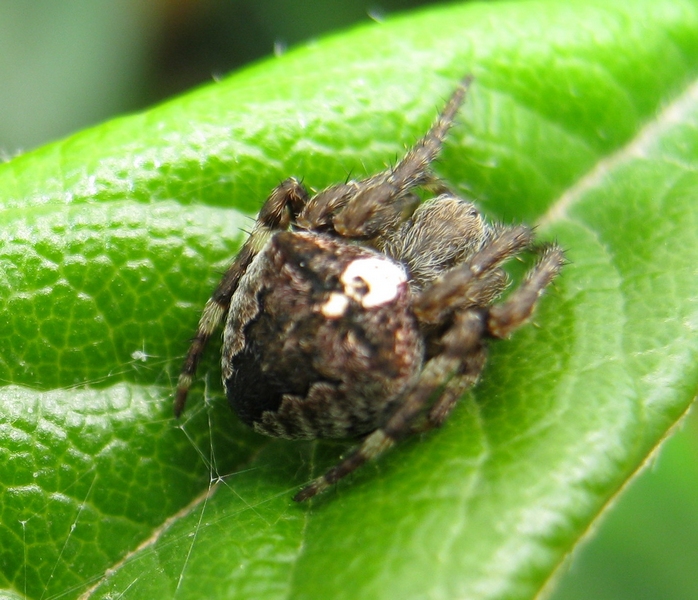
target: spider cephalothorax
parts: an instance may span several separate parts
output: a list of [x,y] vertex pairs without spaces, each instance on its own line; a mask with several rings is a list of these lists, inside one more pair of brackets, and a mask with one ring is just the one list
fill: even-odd
[[[460,83],[434,125],[397,165],[364,180],[334,185],[311,197],[299,181],[291,177],[274,189],[259,213],[254,230],[205,307],[178,382],[175,412],[181,414],[204,345],[225,318],[222,366],[224,386],[232,406],[243,421],[262,434],[292,439],[364,437],[360,444],[327,473],[310,483],[295,496],[296,501],[310,498],[412,432],[443,423],[464,391],[476,381],[485,364],[487,339],[505,337],[531,315],[538,297],[563,266],[563,253],[556,244],[534,244],[532,230],[525,226],[489,225],[472,203],[457,196],[431,174],[430,167],[462,102],[470,79]],[[539,254],[538,263],[504,302],[494,303],[508,283],[501,263],[527,249]],[[413,191],[420,186],[439,192],[438,196],[421,203]]]

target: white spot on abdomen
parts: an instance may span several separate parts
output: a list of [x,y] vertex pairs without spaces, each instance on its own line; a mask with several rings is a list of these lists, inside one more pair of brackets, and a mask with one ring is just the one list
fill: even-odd
[[349,299],[346,295],[336,292],[332,292],[329,296],[328,300],[321,306],[321,311],[324,316],[331,319],[343,316],[349,304]]
[[365,308],[377,307],[393,301],[397,296],[402,285],[408,280],[403,268],[389,260],[376,257],[356,259],[347,266],[340,279],[345,288],[345,294],[358,302]]

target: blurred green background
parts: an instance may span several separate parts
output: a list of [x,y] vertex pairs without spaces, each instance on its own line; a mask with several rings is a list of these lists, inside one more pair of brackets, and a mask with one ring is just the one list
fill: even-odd
[[[375,3],[365,0],[260,0],[252,1],[216,0],[36,0],[3,0],[0,4],[0,154],[4,159],[120,113],[138,110],[224,74],[243,65],[334,30],[373,19],[377,21],[395,12],[434,3],[415,0],[383,0]],[[550,589],[553,600],[698,599],[698,417],[694,412],[639,477],[618,498],[560,572]]]

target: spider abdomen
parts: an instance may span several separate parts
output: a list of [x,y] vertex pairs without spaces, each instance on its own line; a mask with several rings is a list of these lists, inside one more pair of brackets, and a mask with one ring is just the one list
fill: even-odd
[[224,333],[223,358],[223,378],[229,401],[241,419],[261,433],[277,437],[300,439],[356,437],[374,430],[383,424],[401,395],[419,374],[423,360],[423,341],[410,307],[410,292],[404,266],[375,251],[320,234],[295,232],[279,232],[272,237],[250,266],[232,299]]

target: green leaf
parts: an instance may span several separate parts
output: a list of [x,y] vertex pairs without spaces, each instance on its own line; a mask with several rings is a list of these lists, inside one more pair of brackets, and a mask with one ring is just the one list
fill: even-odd
[[[698,390],[698,209],[698,4],[695,0],[541,1],[454,5],[354,30],[266,62],[144,113],[116,120],[0,165],[0,379],[5,383],[0,392],[0,586],[7,597],[124,597],[365,598],[533,598],[595,519],[682,416]],[[380,169],[424,132],[458,79],[470,72],[476,80],[439,163],[438,173],[475,198],[493,218],[536,223],[542,239],[558,238],[571,262],[541,304],[534,323],[495,345],[480,385],[467,395],[443,430],[411,439],[307,506],[290,501],[294,489],[335,462],[346,445],[265,440],[242,427],[227,409],[218,379],[216,350],[209,353],[181,424],[171,418],[172,386],[200,309],[267,193],[280,179],[295,173],[315,188]]]

